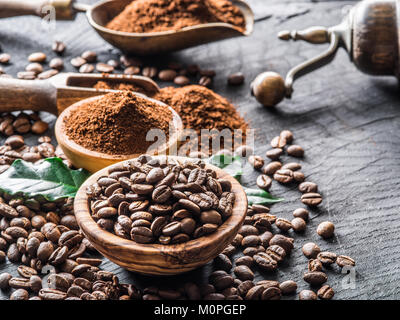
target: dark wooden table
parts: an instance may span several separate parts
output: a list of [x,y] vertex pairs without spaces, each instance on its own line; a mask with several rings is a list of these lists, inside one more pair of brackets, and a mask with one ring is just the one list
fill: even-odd
[[[357,262],[355,280],[348,286],[349,277],[334,268],[328,272],[328,282],[336,291],[335,299],[391,299],[400,298],[400,239],[400,194],[400,109],[397,80],[390,78],[374,78],[361,74],[350,62],[346,53],[341,49],[332,64],[305,77],[296,84],[293,99],[281,103],[277,109],[269,110],[262,107],[249,95],[249,83],[259,73],[265,70],[272,70],[284,74],[292,66],[320,52],[326,46],[314,46],[302,43],[286,43],[278,40],[275,35],[279,30],[301,28],[316,25],[330,26],[339,23],[344,16],[346,7],[355,3],[346,1],[329,1],[249,0],[255,12],[257,20],[254,33],[248,38],[234,39],[186,50],[157,60],[172,60],[187,63],[197,63],[204,68],[211,68],[217,71],[214,87],[215,91],[231,99],[256,131],[256,153],[263,155],[269,147],[269,141],[285,127],[295,133],[296,142],[305,148],[306,156],[302,162],[307,179],[318,183],[325,199],[319,211],[315,211],[304,235],[295,235],[295,250],[275,275],[257,274],[257,279],[297,280],[301,289],[309,287],[302,279],[302,274],[306,269],[307,261],[301,252],[301,245],[309,241],[316,241],[324,249],[353,257]],[[80,13],[75,22],[57,22],[55,31],[46,31],[38,18],[26,17],[0,20],[0,42],[3,50],[12,54],[12,64],[4,69],[14,75],[26,66],[28,53],[40,50],[52,57],[51,46],[53,40],[62,39],[68,46],[64,56],[67,71],[75,71],[68,61],[88,49],[98,52],[100,62],[119,53],[100,38],[89,26],[84,15]],[[204,280],[210,271],[211,265],[179,277],[155,279],[136,275],[125,271],[106,260],[101,267],[117,272],[122,281],[133,281],[142,286],[156,282],[167,286],[185,279]],[[285,201],[272,207],[273,214],[290,219],[295,208],[301,207],[297,190],[274,185],[271,193],[284,197]],[[330,241],[323,241],[315,232],[317,225],[324,220],[330,220],[336,224],[336,236]],[[231,88],[226,85],[227,74],[241,70],[246,75],[246,84],[238,88]],[[247,168],[244,184],[253,186],[257,174]],[[16,275],[15,267],[8,264],[0,264],[0,272],[9,271]],[[54,121],[53,116],[47,116],[48,120]]]

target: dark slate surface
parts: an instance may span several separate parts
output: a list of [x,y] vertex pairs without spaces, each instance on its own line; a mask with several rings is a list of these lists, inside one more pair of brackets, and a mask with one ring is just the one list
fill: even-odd
[[[314,212],[305,234],[295,237],[295,250],[275,275],[257,274],[257,279],[292,279],[298,281],[300,289],[307,288],[307,284],[301,279],[307,263],[306,259],[301,253],[302,244],[309,241],[316,241],[322,249],[352,256],[357,261],[355,282],[352,288],[346,285],[347,277],[335,268],[328,271],[329,283],[336,291],[335,299],[389,299],[400,298],[400,249],[399,244],[400,222],[399,214],[400,198],[399,194],[400,178],[398,171],[400,164],[400,111],[396,80],[391,78],[374,78],[361,74],[349,61],[347,54],[341,49],[332,64],[305,77],[295,84],[295,92],[292,100],[283,102],[276,110],[268,110],[260,106],[249,94],[249,83],[259,73],[265,70],[273,70],[284,74],[292,66],[321,51],[325,47],[299,43],[287,43],[276,40],[278,30],[300,28],[316,25],[328,26],[339,23],[349,6],[356,2],[340,1],[315,1],[249,0],[256,14],[257,21],[253,36],[206,45],[176,53],[165,59],[175,60],[185,63],[198,63],[204,68],[214,68],[217,72],[214,89],[219,93],[230,98],[256,131],[256,152],[262,155],[269,147],[269,140],[284,128],[290,129],[295,133],[296,142],[305,148],[306,156],[302,162],[307,179],[318,183],[324,197],[324,202],[319,211]],[[62,39],[68,46],[65,57],[67,71],[74,71],[67,61],[88,49],[99,52],[99,60],[104,61],[116,51],[98,37],[85,20],[85,16],[81,13],[74,22],[57,22],[57,31],[50,32],[42,29],[39,18],[19,17],[0,21],[0,42],[3,49],[13,55],[12,64],[4,69],[11,75],[24,68],[28,54],[33,51],[42,50],[52,57],[51,46],[54,39]],[[210,269],[210,265],[185,275],[174,278],[152,278],[139,276],[125,271],[106,260],[101,267],[117,272],[123,282],[132,280],[141,285],[160,283],[170,284],[187,279],[205,279]],[[293,188],[287,188],[274,184],[272,190],[273,194],[285,197],[286,202],[273,206],[272,212],[282,217],[291,218],[291,212],[301,205],[298,192]],[[324,220],[332,220],[336,226],[336,236],[330,241],[321,240],[315,233],[317,225]],[[226,84],[227,74],[241,70],[246,76],[246,84],[239,88],[229,88]],[[248,175],[243,180],[246,185],[253,186],[257,174],[247,168]],[[7,263],[0,266],[0,271],[10,271],[16,275],[15,268]]]

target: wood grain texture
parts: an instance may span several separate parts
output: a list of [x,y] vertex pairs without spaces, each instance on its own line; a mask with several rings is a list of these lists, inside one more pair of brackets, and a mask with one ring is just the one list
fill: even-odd
[[[348,255],[357,260],[355,288],[346,288],[341,282],[347,279],[336,267],[328,272],[328,283],[335,289],[335,299],[400,299],[400,239],[400,194],[400,106],[398,84],[395,78],[373,78],[359,72],[342,49],[332,64],[304,77],[295,84],[295,92],[291,100],[286,100],[276,109],[264,109],[250,95],[249,84],[261,71],[270,70],[283,74],[296,64],[319,53],[325,46],[315,46],[301,42],[288,44],[275,38],[279,30],[307,28],[314,25],[331,26],[341,21],[348,6],[357,1],[324,1],[248,0],[256,15],[255,32],[248,38],[238,38],[186,50],[170,56],[150,59],[152,63],[162,65],[162,61],[175,60],[188,64],[197,63],[203,68],[215,68],[217,73],[213,88],[239,106],[240,111],[256,131],[256,152],[262,156],[269,147],[269,141],[284,128],[294,131],[296,143],[305,147],[306,155],[301,162],[307,179],[318,183],[325,200],[318,211],[313,211],[305,233],[301,235],[288,233],[295,238],[294,250],[275,274],[256,272],[256,280],[267,279],[287,280],[292,279],[298,282],[299,290],[310,288],[301,278],[307,267],[307,259],[301,254],[301,246],[310,240],[318,243],[322,249]],[[12,53],[12,64],[2,68],[14,75],[25,67],[29,53],[42,49],[52,58],[51,45],[53,40],[62,39],[68,47],[64,55],[67,71],[74,71],[67,61],[88,49],[98,51],[101,62],[116,56],[116,52],[95,33],[88,24],[84,15],[78,15],[75,23],[57,22],[57,32],[44,31],[38,18],[14,18],[0,21],[0,42],[3,50]],[[105,258],[101,267],[117,273],[122,282],[133,282],[142,288],[151,285],[174,287],[186,281],[205,282],[213,267],[212,263],[183,275],[163,278],[142,276],[124,270]],[[274,183],[271,190],[274,195],[284,197],[285,201],[271,207],[272,213],[291,220],[293,210],[302,206],[297,190]],[[318,224],[325,220],[330,220],[336,224],[336,237],[329,241],[321,240],[315,231]],[[227,87],[226,80],[228,74],[241,70],[247,79],[242,87]],[[254,187],[258,173],[246,166],[242,184]],[[17,276],[16,267],[8,263],[0,265],[0,272],[8,271]],[[37,140],[33,135],[27,142],[33,143]],[[48,116],[48,120],[54,124],[54,117]]]
[[[229,180],[233,186],[231,192],[235,194],[235,201],[232,214],[214,233],[184,243],[172,245],[150,244],[141,244],[117,236],[101,228],[93,219],[90,212],[90,205],[86,192],[86,188],[97,182],[100,177],[108,175],[109,166],[92,175],[79,189],[74,204],[74,210],[77,221],[82,231],[98,251],[115,263],[128,270],[150,275],[173,275],[190,271],[204,265],[217,256],[226,246],[230,244],[242,225],[246,216],[247,206],[247,197],[241,185],[232,177],[222,170],[212,165],[207,164],[205,169],[213,169],[217,174],[217,178]],[[167,158],[183,163],[189,159],[173,156]]]

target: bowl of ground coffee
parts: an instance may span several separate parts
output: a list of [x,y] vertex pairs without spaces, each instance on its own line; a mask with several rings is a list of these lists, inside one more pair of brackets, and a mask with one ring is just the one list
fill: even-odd
[[150,275],[168,275],[186,272],[201,266],[215,258],[232,241],[245,219],[247,204],[247,197],[241,185],[231,176],[221,169],[205,163],[199,159],[171,156],[153,156],[143,155],[135,159],[129,160],[104,168],[90,177],[80,188],[75,199],[74,208],[76,219],[82,231],[99,252],[115,263],[129,270]]
[[[85,99],[72,105],[61,113],[56,123],[55,130],[57,140],[65,154],[74,166],[86,169],[91,172],[95,172],[111,164],[125,160],[134,158],[143,153],[151,153],[166,154],[177,147],[178,141],[183,129],[181,118],[172,108],[163,103],[140,94],[127,91],[106,94],[102,96]],[[148,132],[154,132],[154,141],[147,141]],[[163,140],[156,140],[160,137],[157,133],[161,134]]]
[[253,31],[254,17],[250,8],[244,1],[236,0],[151,0],[106,0],[100,2],[87,11],[88,21],[105,40],[123,51],[138,54],[157,54],[186,48],[210,42],[233,37],[250,35]]

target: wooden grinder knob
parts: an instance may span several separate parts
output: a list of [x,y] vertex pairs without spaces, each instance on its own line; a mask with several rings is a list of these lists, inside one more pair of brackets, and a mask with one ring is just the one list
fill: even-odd
[[283,100],[286,94],[286,89],[284,79],[278,73],[274,72],[263,72],[257,76],[251,85],[251,90],[252,94],[256,97],[257,101],[266,107],[272,107],[276,105]]

